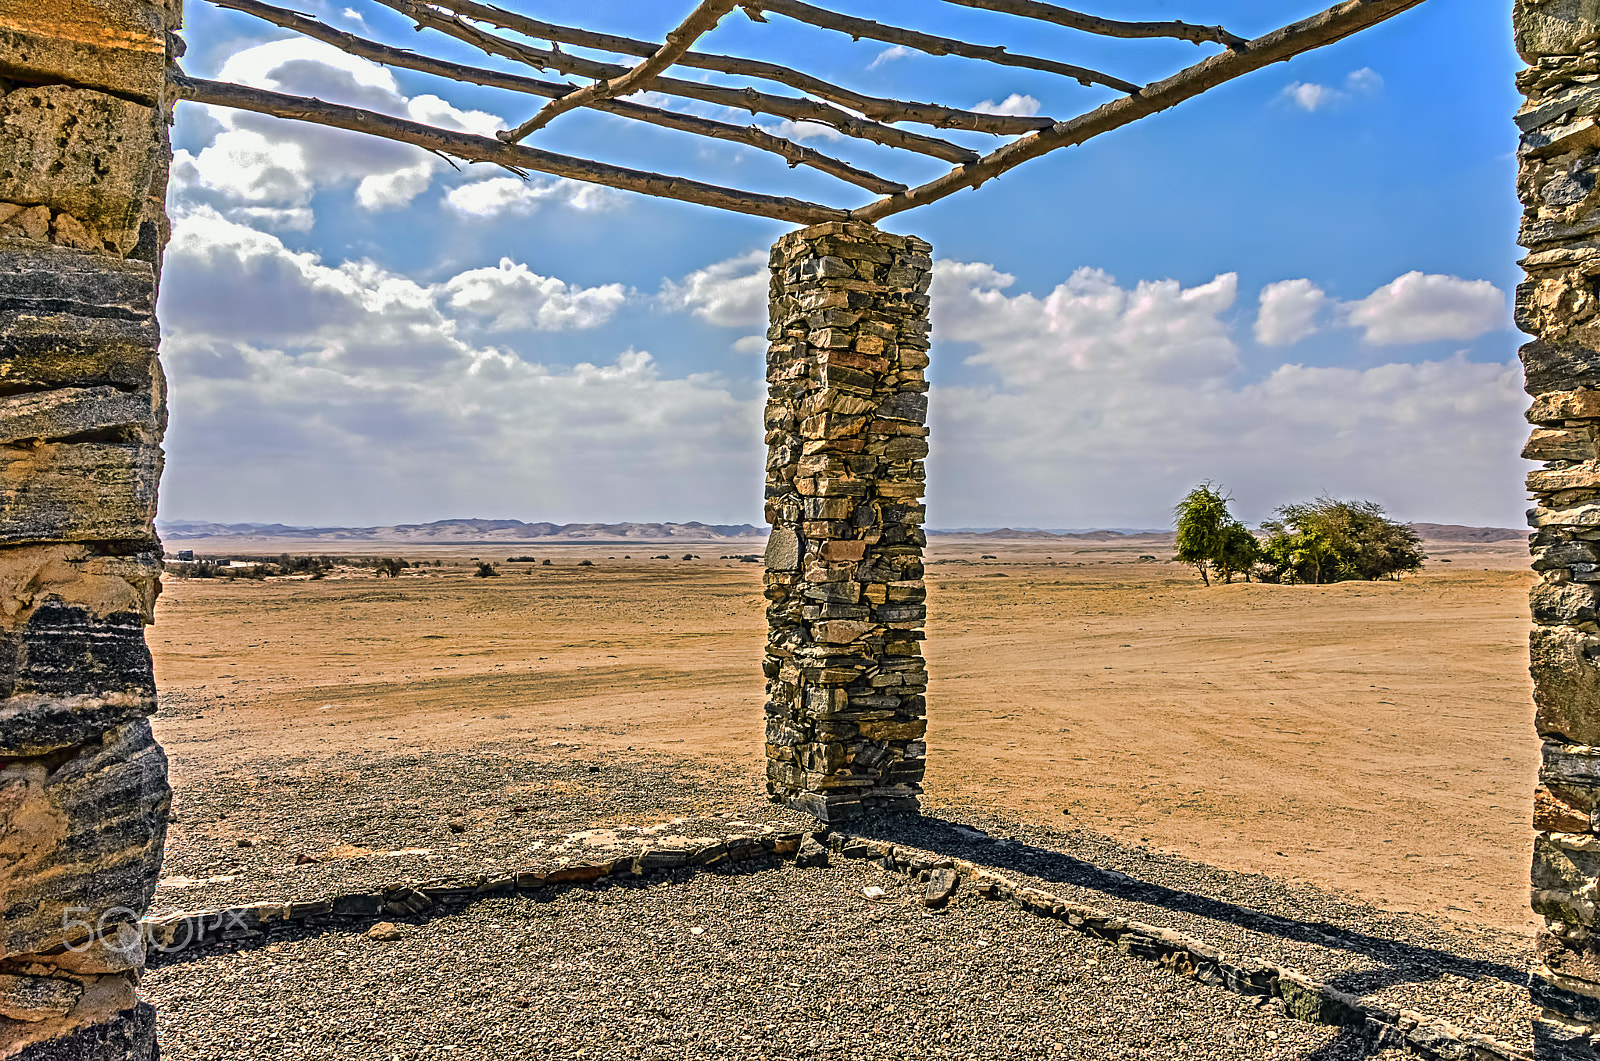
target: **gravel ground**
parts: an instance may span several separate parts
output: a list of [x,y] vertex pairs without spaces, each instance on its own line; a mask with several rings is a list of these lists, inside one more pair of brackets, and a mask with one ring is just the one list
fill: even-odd
[[1379,909],[1314,888],[1227,870],[1119,843],[1096,832],[1036,829],[989,815],[975,808],[942,807],[919,819],[904,816],[861,829],[862,833],[977,862],[1066,899],[1190,935],[1231,955],[1247,955],[1304,972],[1365,999],[1418,1012],[1526,1049],[1531,1048],[1531,1020],[1535,1012],[1525,990],[1531,941],[1520,935]]
[[774,806],[750,776],[682,763],[641,758],[626,762],[586,755],[572,742],[556,742],[539,748],[487,746],[458,753],[341,759],[331,762],[306,759],[247,762],[175,790],[166,857],[152,912],[202,909],[256,902],[312,899],[359,890],[381,881],[416,882],[452,876],[541,868],[561,860],[596,861],[612,846],[636,851],[652,837],[638,830],[668,824],[679,835],[721,838],[763,823],[795,829],[816,827],[815,819]]
[[[575,740],[512,748],[503,744],[434,755],[245,763],[179,787],[156,912],[330,896],[383,884],[542,867],[564,859],[595,861],[640,848],[665,830],[684,836],[719,837],[767,826],[813,828],[814,820],[767,804],[757,778],[707,762],[591,756]],[[1528,1047],[1531,1011],[1525,988],[1528,940],[1517,935],[1377,909],[1338,895],[1253,874],[1240,874],[1121,843],[1095,832],[1027,827],[970,806],[930,807],[928,817],[887,819],[860,832],[984,865],[1067,899],[1185,933],[1233,955],[1260,958],[1316,976],[1345,991],[1446,1021],[1466,1030]],[[1049,926],[1041,929],[1064,941],[1075,934]],[[731,903],[740,879],[721,883]],[[1028,915],[1007,913],[1013,925],[1030,922]],[[496,900],[494,909],[512,908],[522,901]],[[293,945],[314,951],[322,944],[310,939]],[[457,918],[482,920],[477,907]]]
[[[735,872],[686,874],[680,883],[578,888],[561,893],[485,900],[453,913],[407,923],[398,941],[378,942],[363,935],[370,922],[282,929],[260,939],[157,960],[144,980],[144,994],[159,1007],[162,1055],[169,1061],[329,1058],[356,1059],[582,1057],[673,1059],[1133,1058],[1282,1059],[1337,1061],[1365,1056],[1360,1043],[1336,1030],[1303,1024],[1233,995],[1183,979],[1004,903],[962,896],[938,914],[914,905],[901,878],[861,862],[809,871],[769,860]],[[890,893],[876,902],[861,893],[874,885]]]

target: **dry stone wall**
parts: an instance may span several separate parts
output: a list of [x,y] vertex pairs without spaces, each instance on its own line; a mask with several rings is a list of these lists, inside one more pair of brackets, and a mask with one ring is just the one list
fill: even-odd
[[773,247],[768,365],[766,518],[773,526],[766,555],[769,638],[765,659],[768,790],[772,798],[830,822],[869,812],[918,808],[924,769],[926,668],[921,652],[926,605],[922,565],[926,436],[930,245],[920,239],[884,233],[865,223],[833,222],[790,233]]
[[135,996],[144,953],[139,923],[154,893],[169,806],[166,760],[149,727],[156,696],[145,634],[159,588],[160,548],[153,528],[165,417],[164,383],[157,359],[156,286],[166,231],[164,200],[169,157],[165,68],[175,50],[178,7],[139,0],[0,0],[0,1058],[108,1061],[155,1056],[153,1012]]

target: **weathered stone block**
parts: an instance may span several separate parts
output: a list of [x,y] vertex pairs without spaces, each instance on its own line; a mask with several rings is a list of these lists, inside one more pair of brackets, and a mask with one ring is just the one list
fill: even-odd
[[1537,340],[1526,344],[1518,350],[1524,366],[1526,391],[1533,395],[1551,391],[1567,391],[1600,386],[1600,352],[1585,346]]
[[178,28],[178,4],[151,3],[144,0],[0,0],[0,74],[28,81],[65,83],[91,86],[138,97],[151,104],[163,95],[167,47],[165,33],[168,24]]
[[33,610],[26,625],[0,635],[0,756],[36,756],[89,741],[105,730],[154,713],[156,702],[151,657],[143,637],[143,616],[131,611],[98,617],[85,607],[48,599]]
[[35,1022],[67,1016],[83,993],[83,986],[74,980],[41,976],[0,974],[0,1015],[24,1022]]
[[138,240],[140,220],[165,149],[160,130],[162,119],[159,109],[99,92],[62,85],[25,86],[0,96],[0,201],[45,205],[73,216],[122,255],[132,251]]
[[1590,788],[1557,784],[1538,786],[1534,796],[1533,827],[1539,831],[1570,833],[1587,833],[1591,830],[1596,801],[1596,791]]
[[[139,720],[111,730],[62,761],[55,757],[4,760],[0,768],[0,818],[8,827],[0,833],[0,957],[39,953],[79,940],[87,930],[63,923],[67,907],[82,907],[98,919],[103,911],[122,910],[131,923],[148,907],[158,874],[170,799],[165,755],[154,740],[147,721]],[[142,955],[131,953],[128,968],[136,967]]]
[[155,354],[159,338],[154,319],[155,276],[151,264],[18,240],[0,239],[0,387],[9,390],[104,386],[161,393]]
[[1600,654],[1600,638],[1568,627],[1535,627],[1530,634],[1530,671],[1534,682],[1535,724],[1539,733],[1547,738],[1585,745],[1600,744],[1600,667],[1596,661]]
[[165,410],[155,393],[149,390],[128,391],[108,386],[93,387],[66,387],[53,390],[0,396],[0,445],[109,435],[121,441],[159,442],[165,428]]
[[136,1003],[85,1026],[74,1028],[59,1036],[33,1042],[11,1057],[11,1061],[156,1061],[159,1055],[156,1037],[156,1018],[154,1008],[146,1003]]
[[153,523],[162,458],[161,449],[148,444],[48,443],[30,447],[0,446],[0,544],[47,541],[155,542]]
[[1579,55],[1588,50],[1600,28],[1600,0],[1518,0],[1514,7],[1515,44],[1521,57],[1531,65],[1543,56]]
[[1600,942],[1590,930],[1564,926],[1559,935],[1547,930],[1540,930],[1535,936],[1535,957],[1538,962],[1559,976],[1600,984]]
[[1540,581],[1530,591],[1530,604],[1535,622],[1547,625],[1591,626],[1596,622],[1597,610],[1600,606],[1600,585],[1567,581]]
[[[1538,394],[1534,399],[1526,417],[1530,423],[1539,424],[1552,423],[1577,419],[1600,419],[1600,389],[1580,389]],[[1531,459],[1553,459],[1536,457]]]
[[796,571],[800,566],[802,547],[800,536],[792,528],[782,527],[775,527],[770,534],[765,554],[765,566],[771,571]]
[[1586,426],[1533,430],[1521,454],[1524,459],[1539,461],[1589,461],[1600,458],[1600,443],[1593,428]]

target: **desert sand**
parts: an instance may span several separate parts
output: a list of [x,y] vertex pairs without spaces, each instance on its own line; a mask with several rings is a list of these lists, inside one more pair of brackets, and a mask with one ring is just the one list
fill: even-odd
[[[1425,572],[1399,581],[1326,586],[1204,585],[1163,546],[941,537],[929,547],[929,804],[983,807],[1032,823],[1083,827],[1220,866],[1345,890],[1369,902],[1490,927],[1531,930],[1526,904],[1530,798],[1537,766],[1525,656],[1527,568],[1522,544],[1433,543]],[[168,579],[150,638],[161,686],[188,707],[156,721],[178,784],[277,754],[334,762],[344,753],[466,748],[484,742],[658,752],[761,771],[761,565],[717,558],[727,544],[690,547],[705,558],[683,561],[684,542],[669,545],[406,548],[446,563],[381,580],[368,570],[341,571],[319,581]],[[501,578],[474,579],[468,556],[532,555],[551,558],[552,566],[501,563]],[[295,544],[260,541],[249,551],[274,553]]]

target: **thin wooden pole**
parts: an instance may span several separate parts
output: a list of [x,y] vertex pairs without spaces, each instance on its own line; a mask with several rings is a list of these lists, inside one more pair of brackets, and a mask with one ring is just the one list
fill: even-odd
[[172,73],[168,78],[178,98],[211,105],[234,108],[368,134],[469,160],[491,163],[519,173],[530,170],[636,192],[807,225],[848,219],[848,211],[808,202],[753,193],[650,172],[629,169],[499,141],[495,138],[441,129],[359,108]]
[[[842,109],[810,100],[764,94],[753,88],[731,88],[659,76],[653,86],[662,93],[709,102],[752,113],[768,113],[797,122],[813,122],[827,125],[853,137],[872,141],[882,145],[912,151],[957,164],[977,161],[982,155],[954,143],[859,118]],[[433,28],[486,51],[543,70],[549,69],[602,81],[626,72],[627,67],[592,60],[561,51],[542,49],[507,40],[473,26],[459,17],[442,15],[415,0],[374,0],[410,17],[421,27]]]
[[1084,115],[1057,124],[1050,130],[1027,136],[994,151],[976,164],[958,166],[943,177],[852,211],[851,218],[870,222],[938,200],[964,188],[973,188],[1025,162],[1061,147],[1073,146],[1184,101],[1235,78],[1355,34],[1419,4],[1425,0],[1348,0],[1326,11],[1209,58],[1165,80],[1151,84],[1136,95],[1118,99]]
[[1245,39],[1229,32],[1221,26],[1207,26],[1188,24],[1180,21],[1158,22],[1129,22],[1100,18],[1034,0],[945,0],[950,3],[1040,20],[1099,35],[1123,38],[1174,38],[1197,43],[1218,43],[1229,46],[1245,43]]
[[[550,98],[573,91],[571,84],[542,80],[454,63],[379,43],[332,28],[311,17],[254,0],[212,0],[218,6],[237,10],[337,47],[344,52],[390,66],[427,73],[455,80]],[[906,186],[753,126],[741,126],[619,100],[604,100],[591,105],[594,109],[671,129],[754,147],[783,157],[791,166],[806,165],[882,196],[906,190]]]
[[796,0],[741,0],[740,5],[753,20],[765,22],[764,13],[773,12],[822,28],[844,33],[856,39],[867,38],[907,47],[933,55],[955,55],[1015,67],[1043,71],[1068,77],[1086,86],[1097,84],[1130,93],[1139,92],[1139,85],[1088,68],[1030,56],[1012,54],[1002,47],[976,45],[958,40],[882,24],[874,21],[836,13]]
[[[689,50],[679,60],[679,65],[778,82],[883,123],[914,122],[940,128],[963,129],[999,135],[1021,135],[1055,125],[1055,119],[1039,116],[993,115],[930,103],[901,101],[867,95],[773,63]],[[652,55],[657,46],[647,41],[536,20],[473,0],[428,0],[429,6],[541,40],[644,57]]]
[[642,62],[618,76],[591,84],[554,99],[533,116],[514,129],[497,134],[498,138],[509,143],[519,142],[563,113],[598,101],[613,99],[646,89],[654,78],[676,63],[698,38],[712,31],[723,16],[735,6],[736,0],[703,0],[675,30],[668,33],[662,46]]

